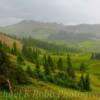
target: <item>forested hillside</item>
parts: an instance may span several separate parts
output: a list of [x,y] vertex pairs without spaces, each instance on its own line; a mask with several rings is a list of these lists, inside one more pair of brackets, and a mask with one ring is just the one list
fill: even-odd
[[[8,91],[8,98],[10,98],[9,93],[14,94],[12,98],[14,98],[14,95],[20,91],[22,93],[20,94],[28,93],[28,94],[25,99],[28,98],[29,100],[30,92],[31,91],[35,90],[34,89],[40,93],[37,95],[41,94],[41,89],[45,90],[52,95],[53,92],[54,94],[55,95],[51,98],[57,98],[56,92],[62,98],[74,98],[69,95],[75,91],[75,93],[79,93],[84,96],[84,92],[88,92],[91,93],[95,91],[95,92],[99,92],[100,90],[99,86],[100,84],[99,76],[100,54],[98,53],[88,53],[80,51],[73,51],[69,50],[65,51],[61,50],[57,51],[59,46],[52,45],[45,42],[40,41],[33,39],[28,38],[20,40],[11,37],[4,34],[1,34],[0,36],[4,36],[3,37],[0,41],[0,79],[1,79],[0,83],[1,91],[2,91]],[[4,44],[3,38],[8,38],[10,42],[13,42],[11,46],[10,47],[8,43],[6,40]],[[60,91],[64,91],[65,95],[64,93],[63,95],[57,91],[57,87]],[[21,48],[19,48],[17,43],[21,43]],[[19,94],[20,98],[24,98],[23,96]],[[80,96],[79,100],[82,100],[82,96]],[[5,95],[1,92],[3,98]],[[45,98],[43,94],[42,93],[42,98]],[[87,95],[85,99],[88,99]],[[49,48],[52,46],[54,48]],[[51,92],[48,91],[49,88]],[[90,97],[91,99],[92,100],[92,97]],[[36,96],[36,94],[33,95]]]

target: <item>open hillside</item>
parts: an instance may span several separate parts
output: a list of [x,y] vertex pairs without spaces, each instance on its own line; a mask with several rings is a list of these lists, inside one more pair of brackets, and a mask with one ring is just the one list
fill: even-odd
[[14,42],[16,42],[16,44],[18,47],[19,48],[23,47],[22,46],[22,43],[16,39],[12,38],[11,37],[6,35],[7,34],[1,33],[0,34],[0,41],[7,45],[7,46],[12,47]]
[[99,49],[100,37],[100,25],[98,24],[91,25],[87,24],[73,25],[66,25],[54,23],[45,23],[37,21],[28,20],[24,20],[16,24],[3,27],[0,27],[0,32],[3,32],[11,35],[16,36],[19,38],[27,37],[31,37],[36,39],[40,39],[41,40],[50,42],[63,45],[67,47],[71,47],[73,48],[78,47],[80,49],[88,51],[93,51],[91,52],[98,51],[99,53],[100,47]]
[[[0,96],[2,100],[9,100],[7,99],[16,100],[25,100],[29,99],[31,100],[35,99],[42,100],[47,100],[47,98],[50,98],[54,100],[61,100],[62,97],[62,100],[78,100],[84,100],[85,97],[85,100],[99,100],[100,96],[99,95],[97,99],[97,96],[100,91],[100,66],[100,58],[99,54],[93,54],[85,52],[66,51],[56,52],[55,49],[50,50],[50,52],[46,52],[50,49],[51,45],[49,46],[50,45],[47,46],[48,50],[43,47],[49,43],[45,44],[43,41],[44,44],[40,45],[42,41],[35,40],[31,38],[30,41],[26,38],[23,39],[25,40],[19,40],[6,35],[2,33],[1,35],[0,33],[0,40],[4,42],[8,47],[12,51],[6,51],[4,47],[0,44],[0,48],[2,47],[3,49],[3,53],[4,51],[9,54],[9,58],[14,65],[12,68],[15,67],[13,74],[11,71],[11,79],[13,75],[17,70],[17,76],[13,79],[15,83],[12,84],[14,84],[14,88],[13,90],[14,94],[12,95],[6,92],[6,91],[0,92]],[[89,86],[88,88],[84,87],[83,83],[79,83],[82,82],[82,75],[84,76],[83,78],[88,75],[89,73],[89,80],[87,80],[88,84],[86,85],[85,83],[85,86]],[[17,45],[21,45],[22,50],[16,47],[13,47],[13,42],[17,42]],[[71,68],[68,72],[67,72],[67,68]],[[5,66],[0,62],[1,64],[0,66]],[[7,72],[11,70],[9,68]],[[69,73],[71,69],[71,73],[69,75]],[[1,81],[0,86],[2,82],[3,81]],[[7,67],[9,64],[8,62]],[[2,54],[1,51],[0,54]],[[0,59],[1,62],[2,59]],[[53,47],[56,48],[58,47]],[[54,50],[55,52],[52,51]],[[17,85],[16,83],[17,80]],[[45,91],[45,96],[44,94]]]
[[36,21],[30,20],[24,20],[16,24],[3,27],[0,27],[0,31],[3,32],[10,34],[18,35],[23,36],[30,36],[30,35],[35,37],[38,38],[42,39],[44,37],[45,39],[50,35],[59,33],[57,34],[60,35],[64,33],[67,34],[69,33],[69,35],[72,34],[72,35],[76,34],[77,37],[77,34],[87,34],[89,36],[90,34],[90,37],[94,37],[95,35],[95,39],[96,38],[100,37],[100,25],[98,24],[88,24],[72,25],[66,25],[54,23],[48,23]]
[[57,33],[59,30],[63,28],[63,25],[61,25],[54,23],[44,23],[36,21],[28,20],[29,21],[25,20],[23,21],[22,21],[19,23],[12,25],[7,26],[5,27],[1,27],[0,30],[2,32],[9,33],[10,34],[19,36],[20,34],[20,37],[33,36],[34,38],[45,39],[49,36],[48,35]]

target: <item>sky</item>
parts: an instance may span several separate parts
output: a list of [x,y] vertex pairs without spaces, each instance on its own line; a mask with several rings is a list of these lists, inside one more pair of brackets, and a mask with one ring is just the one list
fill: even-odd
[[100,24],[100,0],[0,0],[0,26],[3,26],[13,24],[18,22],[22,20],[35,20],[45,22],[53,22],[62,23],[67,25],[72,24]]

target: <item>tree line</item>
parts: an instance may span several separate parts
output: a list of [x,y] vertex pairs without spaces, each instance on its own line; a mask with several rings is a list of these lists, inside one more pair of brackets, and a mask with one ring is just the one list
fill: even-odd
[[[9,91],[13,90],[9,88],[12,88],[12,83],[15,84],[26,84],[31,83],[29,79],[31,79],[28,77],[35,78],[48,82],[49,82],[65,87],[67,87],[80,90],[83,91],[87,91],[91,90],[90,83],[90,79],[89,74],[85,75],[83,75],[84,72],[85,74],[86,69],[84,64],[82,63],[80,66],[80,71],[82,74],[81,76],[79,81],[77,82],[76,70],[74,69],[70,55],[67,55],[66,66],[65,68],[63,62],[62,58],[59,58],[56,65],[58,66],[55,66],[55,62],[54,61],[50,55],[44,54],[43,58],[42,59],[42,64],[41,62],[39,58],[39,57],[41,53],[38,48],[34,48],[23,45],[22,49],[20,52],[17,48],[17,47],[16,43],[13,43],[13,47],[11,48],[9,52],[17,57],[17,62],[15,64],[10,61],[6,51],[3,44],[1,42],[0,44],[0,60],[1,64],[0,65],[1,71],[0,76],[4,75],[3,76],[10,82],[10,87],[8,83]],[[35,70],[32,69],[31,66],[27,66],[27,69],[25,70],[20,66],[25,64],[25,60],[26,60],[35,64]],[[1,83],[1,87],[3,87],[2,85],[2,81]],[[43,67],[43,71],[41,70]],[[2,73],[3,71],[4,69],[4,73]],[[12,72],[13,74],[13,75],[11,74]],[[6,83],[7,85],[7,82],[5,82]],[[5,63],[2,63],[3,62]],[[10,66],[12,67],[9,67]]]

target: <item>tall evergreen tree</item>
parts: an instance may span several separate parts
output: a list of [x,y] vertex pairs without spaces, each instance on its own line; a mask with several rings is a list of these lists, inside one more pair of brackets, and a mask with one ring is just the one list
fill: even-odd
[[85,78],[85,88],[87,91],[91,90],[90,81],[90,77],[88,73]]
[[47,59],[46,55],[44,55],[44,73],[47,75],[51,74],[50,73],[50,69]]
[[81,63],[80,67],[80,71],[85,72],[86,70],[85,64],[83,63]]
[[68,55],[67,58],[67,66],[68,64],[67,68],[67,72],[70,77],[75,78],[75,72],[72,66],[70,55]]
[[15,55],[17,55],[18,51],[17,49],[17,45],[15,41],[13,44],[12,50],[11,48],[11,53]]
[[38,78],[40,78],[40,65],[38,60],[37,59],[36,64],[35,71],[37,79]]
[[82,74],[80,78],[79,85],[79,89],[80,87],[81,91],[90,91],[91,89],[90,83],[90,79],[89,74],[85,74],[87,75],[85,76]]
[[22,49],[22,53],[24,57],[25,57],[25,56],[27,53],[27,49],[25,45],[23,45]]
[[30,66],[27,66],[27,67],[26,71],[29,76],[32,77],[33,77],[33,72]]
[[37,60],[36,67],[36,71],[39,75],[40,71],[40,66],[38,61]]
[[83,74],[81,74],[80,80],[78,85],[79,85],[80,90],[83,91],[85,90],[85,79]]
[[7,54],[4,49],[0,48],[0,79],[2,76],[2,80],[3,78],[6,82],[8,86],[10,92],[12,93],[13,92],[12,89],[12,78],[13,80],[15,73],[14,75],[15,71],[14,64],[11,62]]
[[54,64],[52,59],[51,56],[48,56],[48,64],[51,70],[54,71]]
[[17,56],[17,63],[20,64],[24,64],[24,60],[23,56],[19,53]]
[[57,64],[57,65],[60,70],[64,70],[63,62],[62,58],[59,58]]
[[23,56],[29,61],[33,63],[35,63],[36,58],[37,59],[34,55],[34,53],[31,47],[27,47],[24,45],[23,44],[22,52]]

